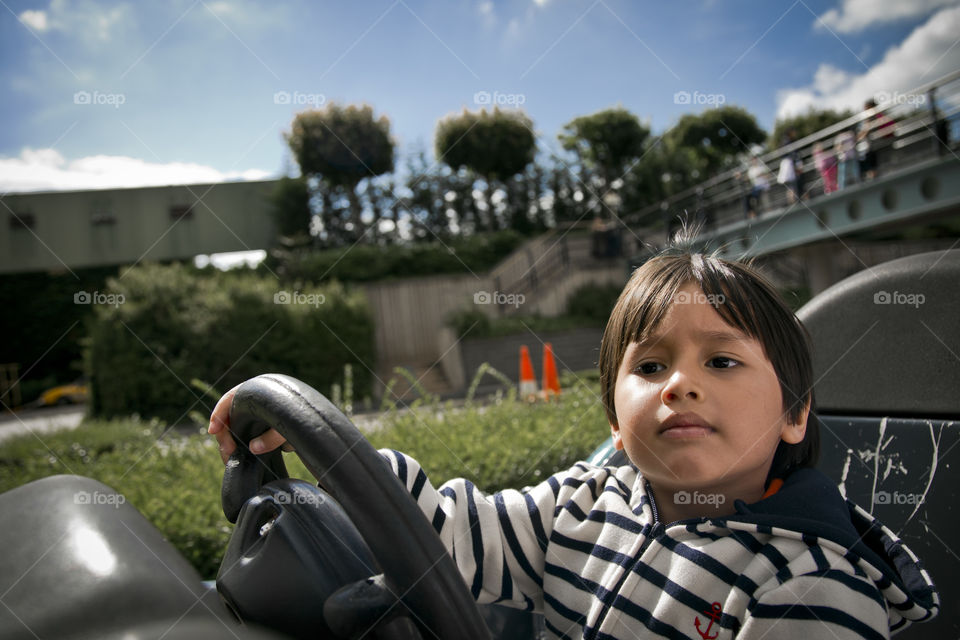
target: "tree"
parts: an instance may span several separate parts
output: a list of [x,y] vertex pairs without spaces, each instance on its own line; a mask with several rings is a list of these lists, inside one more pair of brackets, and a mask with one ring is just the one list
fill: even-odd
[[298,178],[283,177],[278,182],[271,195],[271,209],[280,235],[286,237],[288,241],[298,242],[309,238],[309,230],[311,218],[310,197],[306,179]]
[[498,222],[492,199],[496,183],[500,183],[521,172],[533,159],[536,147],[532,120],[521,111],[503,111],[496,108],[490,113],[483,109],[478,112],[463,111],[462,113],[449,115],[438,122],[435,134],[435,151],[437,156],[455,171],[465,167],[482,177],[486,183],[487,228],[492,230],[506,225]]
[[681,149],[689,149],[695,151],[702,163],[700,168],[704,179],[725,169],[737,162],[737,156],[748,151],[751,145],[761,144],[768,138],[765,132],[758,124],[755,117],[744,109],[736,106],[723,106],[715,109],[709,109],[699,114],[688,114],[683,116],[674,127],[664,135],[664,142],[667,146],[667,153],[674,153]]
[[385,115],[375,120],[372,108],[368,105],[354,105],[342,106],[332,103],[321,110],[311,110],[298,113],[286,138],[304,176],[318,178],[329,188],[342,188],[349,202],[350,220],[346,229],[356,237],[362,237],[365,227],[362,217],[362,208],[357,188],[361,181],[392,171],[394,166],[394,143],[390,136],[390,123]]
[[[649,129],[641,124],[635,115],[620,106],[576,118],[565,125],[563,131],[559,136],[562,146],[576,155],[583,169],[600,179],[601,195],[609,192],[614,182],[622,178],[632,164],[643,155],[645,143],[650,134]],[[589,179],[585,174],[584,181],[589,184]]]
[[770,147],[778,147],[782,145],[788,132],[792,129],[796,132],[796,139],[798,140],[853,116],[853,112],[849,110],[839,112],[831,109],[819,110],[810,107],[805,113],[782,119],[777,119],[770,140]]

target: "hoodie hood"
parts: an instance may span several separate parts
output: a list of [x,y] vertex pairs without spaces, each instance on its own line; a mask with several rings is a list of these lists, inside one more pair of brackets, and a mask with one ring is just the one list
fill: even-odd
[[788,476],[779,491],[771,496],[749,505],[739,500],[735,503],[737,514],[726,519],[756,525],[762,530],[769,528],[785,529],[835,543],[848,550],[848,559],[862,569],[875,583],[887,601],[890,614],[891,631],[898,630],[910,622],[917,622],[933,618],[939,609],[939,596],[929,575],[916,556],[892,531],[855,503],[843,498],[836,486],[825,474],[813,469],[799,469]]

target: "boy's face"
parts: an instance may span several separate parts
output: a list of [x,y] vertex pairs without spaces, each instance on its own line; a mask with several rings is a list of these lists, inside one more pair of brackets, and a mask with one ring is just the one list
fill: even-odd
[[768,360],[759,341],[743,334],[723,321],[696,284],[685,284],[652,337],[643,343],[630,343],[618,372],[614,395],[618,425],[611,425],[616,448],[625,448],[630,459],[656,488],[673,492],[681,490],[720,493],[750,501],[759,499],[779,440],[799,444],[805,433],[805,416],[799,425],[789,424],[783,410],[781,391],[772,363]]

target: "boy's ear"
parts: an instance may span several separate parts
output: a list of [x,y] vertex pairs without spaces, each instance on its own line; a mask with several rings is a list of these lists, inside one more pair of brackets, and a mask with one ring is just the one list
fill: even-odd
[[619,451],[619,450],[623,450],[624,447],[618,425],[611,423],[610,425],[614,448]]
[[804,407],[799,418],[798,422],[794,423],[786,422],[781,430],[781,440],[789,444],[798,444],[802,442],[805,436],[810,410],[810,403],[808,402]]

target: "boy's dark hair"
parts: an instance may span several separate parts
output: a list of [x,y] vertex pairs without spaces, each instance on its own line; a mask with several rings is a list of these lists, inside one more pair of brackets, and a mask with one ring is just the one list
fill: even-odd
[[601,397],[610,423],[617,425],[614,398],[617,375],[629,343],[644,340],[655,331],[681,288],[688,283],[696,283],[726,323],[760,342],[766,356],[772,364],[780,385],[784,414],[793,423],[799,422],[806,407],[811,406],[804,438],[799,444],[779,443],[767,480],[783,478],[796,468],[815,466],[819,452],[820,440],[817,419],[813,416],[812,367],[808,334],[773,286],[750,265],[726,260],[712,254],[684,252],[677,254],[662,254],[650,259],[634,272],[617,301],[604,331],[599,358]]

